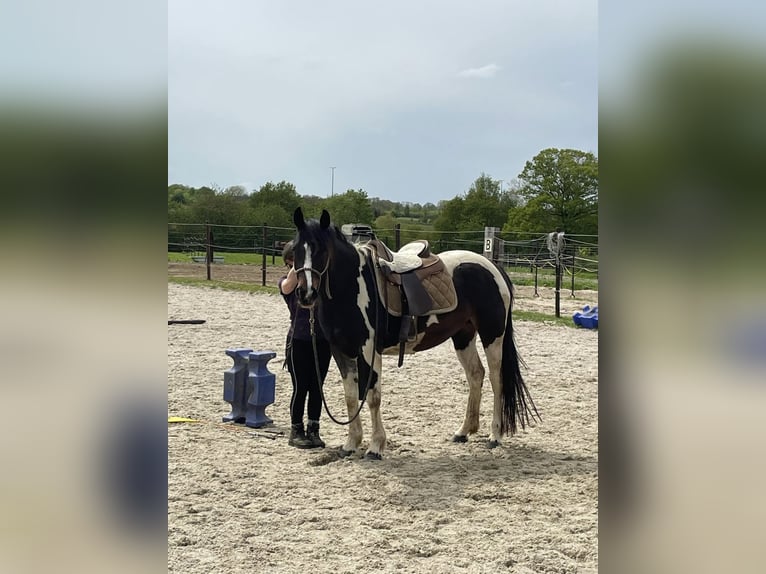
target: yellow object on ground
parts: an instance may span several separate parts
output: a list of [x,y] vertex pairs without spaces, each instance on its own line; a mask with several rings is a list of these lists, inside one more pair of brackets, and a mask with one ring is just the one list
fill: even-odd
[[193,422],[202,422],[199,420],[190,418],[182,417],[168,417],[168,423],[172,423]]

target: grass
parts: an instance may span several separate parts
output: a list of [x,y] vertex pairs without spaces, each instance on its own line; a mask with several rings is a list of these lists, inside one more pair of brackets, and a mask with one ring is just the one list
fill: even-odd
[[[223,257],[225,264],[237,264],[262,265],[262,255],[257,253],[235,252],[215,252],[214,257]],[[188,253],[168,252],[168,262],[181,263],[193,263],[192,254]],[[277,265],[282,266],[281,254],[275,257],[274,263],[272,263],[272,255],[267,255],[266,260],[267,266]],[[204,257],[204,253],[199,253],[194,255]]]
[[[244,264],[262,266],[262,255],[255,253],[235,252],[215,253],[216,257],[223,256],[225,264]],[[596,274],[583,271],[575,275],[575,290],[598,290],[598,278]],[[534,273],[518,271],[514,267],[510,267],[505,269],[514,284],[522,286],[534,286]],[[553,269],[547,268],[541,268],[538,272],[538,286],[555,288],[555,275]],[[168,252],[168,262],[183,263],[192,263],[192,254],[186,253]],[[267,267],[276,266],[282,266],[281,256],[277,256],[272,264],[272,257],[268,254],[266,258]],[[565,274],[562,278],[562,291],[571,289],[571,275]],[[197,255],[204,256],[201,252]]]
[[278,294],[277,286],[263,286],[251,283],[245,283],[229,281],[213,280],[183,277],[175,277],[169,276],[168,282],[177,284],[236,291],[242,291],[250,293],[257,293]]
[[[243,283],[230,281],[210,280],[196,278],[178,277],[168,277],[168,282],[178,284],[217,289],[255,293],[277,294],[279,290],[274,286],[263,286],[250,283]],[[563,316],[558,318],[552,315],[534,311],[526,311],[514,310],[513,315],[515,319],[529,321],[556,324],[574,328],[576,327],[570,317]]]
[[[514,285],[525,286],[534,286],[535,282],[533,273],[506,270]],[[598,278],[594,276],[582,275],[579,274],[575,276],[575,290],[598,290]],[[541,271],[538,274],[538,286],[555,288],[555,274]],[[562,278],[561,287],[562,291],[571,290],[571,275],[564,275]]]
[[513,315],[514,319],[519,320],[556,324],[573,328],[577,328],[570,316],[562,315],[564,316],[559,317],[535,311],[528,311],[514,310]]

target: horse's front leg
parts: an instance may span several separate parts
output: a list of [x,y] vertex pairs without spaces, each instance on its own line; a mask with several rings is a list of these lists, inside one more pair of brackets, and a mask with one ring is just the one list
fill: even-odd
[[[359,377],[356,359],[350,358],[340,353],[333,352],[334,357],[342,377],[343,381],[345,400],[349,419],[356,414],[359,408],[359,396],[358,383]],[[341,455],[346,456],[355,453],[361,444],[363,436],[363,429],[360,416],[357,416],[348,426],[348,433],[347,440],[342,448]]]
[[386,443],[386,434],[382,423],[382,419],[380,414],[381,396],[381,384],[380,375],[382,368],[382,358],[380,354],[375,353],[371,384],[374,382],[374,386],[367,391],[367,402],[370,412],[372,424],[372,432],[369,447],[366,453],[367,458],[376,459],[381,459]]

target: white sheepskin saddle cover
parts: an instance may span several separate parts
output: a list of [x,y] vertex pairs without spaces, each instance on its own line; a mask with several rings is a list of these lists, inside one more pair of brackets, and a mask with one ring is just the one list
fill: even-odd
[[396,273],[404,273],[416,269],[422,265],[422,260],[419,255],[423,248],[423,244],[419,242],[412,242],[401,247],[399,251],[393,253],[393,261],[389,262],[379,258],[380,265],[384,265]]

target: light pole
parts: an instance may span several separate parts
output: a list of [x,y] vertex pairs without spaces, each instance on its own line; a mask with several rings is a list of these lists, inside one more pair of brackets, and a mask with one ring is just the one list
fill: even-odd
[[503,188],[503,184],[504,180],[502,179],[499,180],[500,186],[500,194],[502,194]]
[[332,176],[331,183],[331,197],[334,196],[334,174],[335,166],[331,166],[333,167],[330,167],[331,171],[331,178]]

